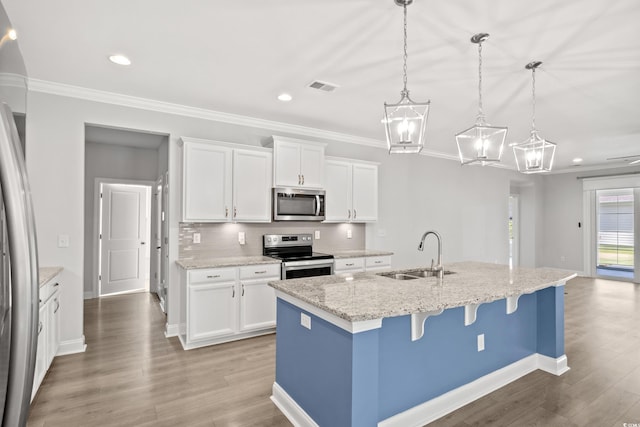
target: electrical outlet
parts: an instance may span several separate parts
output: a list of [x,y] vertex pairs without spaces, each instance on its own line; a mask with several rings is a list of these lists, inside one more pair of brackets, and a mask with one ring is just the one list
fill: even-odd
[[245,232],[238,232],[238,241],[240,245],[245,245],[246,243],[246,237]]
[[304,313],[301,313],[301,325],[306,328],[310,330],[311,330],[311,317],[308,315]]
[[320,238],[320,230],[315,230],[314,236],[315,240],[319,240]]
[[69,237],[68,235],[60,234],[62,235],[58,235],[58,247],[61,248],[65,248],[69,247]]
[[352,229],[347,229],[347,239],[351,239],[352,237]]
[[477,336],[477,344],[478,352],[484,351],[485,347],[485,343],[484,334],[481,334]]
[[196,244],[200,244],[201,242],[201,234],[199,233],[193,233],[193,243]]

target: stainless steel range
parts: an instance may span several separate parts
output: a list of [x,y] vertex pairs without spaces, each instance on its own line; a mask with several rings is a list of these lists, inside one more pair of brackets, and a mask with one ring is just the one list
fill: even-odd
[[326,275],[333,275],[333,255],[313,252],[313,238],[312,234],[297,234],[275,235],[263,235],[263,255],[272,257],[282,261],[281,274],[281,279],[288,279]]

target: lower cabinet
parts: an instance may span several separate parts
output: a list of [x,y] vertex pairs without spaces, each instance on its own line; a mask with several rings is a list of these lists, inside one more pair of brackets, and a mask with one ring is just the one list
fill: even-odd
[[53,280],[40,287],[40,302],[36,359],[32,392],[31,399],[34,398],[52,362],[58,351],[60,340],[60,323],[59,319],[60,301],[59,282]]
[[273,332],[276,321],[276,308],[275,290],[269,286],[268,281],[280,280],[280,264],[262,264],[247,266],[183,271],[181,283],[182,301],[182,313],[180,329],[180,337],[183,348],[188,349],[250,337]]

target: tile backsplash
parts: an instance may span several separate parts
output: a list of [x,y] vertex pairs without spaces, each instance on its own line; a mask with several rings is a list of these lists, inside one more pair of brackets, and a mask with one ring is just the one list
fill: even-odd
[[[253,256],[262,254],[262,238],[264,234],[288,234],[320,232],[320,239],[314,239],[314,251],[325,252],[365,249],[365,224],[328,224],[312,222],[276,222],[268,223],[180,223],[179,236],[179,260],[239,256]],[[241,231],[245,233],[245,245],[240,245],[238,235]],[[193,243],[193,233],[200,233],[200,243]],[[347,234],[350,229],[352,238],[347,238]]]

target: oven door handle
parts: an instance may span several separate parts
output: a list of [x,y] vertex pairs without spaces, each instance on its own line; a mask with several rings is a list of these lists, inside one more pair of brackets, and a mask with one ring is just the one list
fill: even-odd
[[329,263],[325,262],[319,263],[310,261],[309,263],[293,265],[288,265],[284,264],[284,268],[283,266],[284,271],[293,271],[300,270],[309,269],[309,267],[317,268],[328,267],[332,268],[333,267],[333,263]]
[[320,200],[320,196],[318,195],[315,196],[316,202],[316,210],[315,215],[318,216],[319,216],[320,212],[321,204]]

